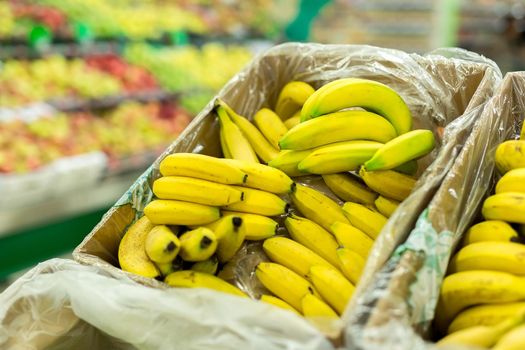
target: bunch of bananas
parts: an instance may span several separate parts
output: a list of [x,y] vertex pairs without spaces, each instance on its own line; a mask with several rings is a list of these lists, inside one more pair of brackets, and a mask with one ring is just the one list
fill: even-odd
[[496,165],[502,176],[497,183],[494,193],[483,202],[482,213],[485,220],[471,227],[467,232],[463,240],[461,249],[452,258],[449,267],[449,275],[445,278],[441,289],[436,318],[436,324],[440,331],[449,334],[437,344],[456,344],[473,345],[501,350],[506,349],[525,349],[525,262],[525,246],[523,242],[525,219],[525,157],[522,151],[525,147],[525,127],[519,140],[506,141],[498,146],[495,156]]

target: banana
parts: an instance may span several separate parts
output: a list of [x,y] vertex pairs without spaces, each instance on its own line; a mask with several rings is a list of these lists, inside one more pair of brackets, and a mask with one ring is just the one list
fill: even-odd
[[225,159],[233,159],[233,157],[231,153],[228,148],[224,135],[224,133],[219,132],[220,143],[222,152]]
[[355,285],[357,284],[360,278],[366,262],[361,255],[348,248],[338,248],[337,253],[339,260],[339,266],[344,275],[348,278],[349,281]]
[[310,268],[309,277],[316,289],[325,301],[336,310],[339,315],[343,313],[355,289],[353,285],[335,268],[319,265],[315,265]]
[[369,171],[380,170],[389,170],[426,155],[435,147],[435,141],[433,133],[429,130],[420,129],[418,130],[413,130],[399,136],[387,142],[364,164],[364,168]]
[[320,299],[310,294],[307,294],[302,298],[301,303],[303,315],[306,317],[321,317],[338,318],[337,313],[328,305]]
[[228,216],[219,223],[214,232],[217,237],[218,241],[216,252],[219,262],[224,263],[232,259],[233,257],[241,247],[244,242],[245,236],[245,229],[242,218],[235,216]]
[[392,125],[387,120],[376,114],[365,111],[355,110],[348,110],[329,114],[303,122],[291,129],[280,139],[279,143],[280,149],[303,150],[318,147],[334,143],[355,140],[368,140],[383,143],[387,142],[393,139],[397,136],[396,132]]
[[283,300],[274,296],[266,294],[262,294],[260,298],[261,301],[278,307],[292,312],[298,315],[300,315],[300,313],[294,308],[289,304]]
[[467,309],[458,314],[450,324],[448,328],[448,333],[452,333],[467,328],[480,325],[490,326],[495,325],[505,320],[516,316],[525,313],[525,302],[514,302],[510,303],[487,304],[475,306]]
[[243,221],[243,225],[245,229],[245,239],[254,241],[263,240],[271,237],[275,235],[278,227],[278,223],[274,220],[268,217],[260,215],[247,213],[236,212],[226,211],[222,211],[223,216],[227,216],[234,215],[240,217]]
[[414,176],[417,173],[418,169],[418,165],[417,160],[412,160],[410,161],[405,163],[401,165],[394,168],[393,170],[410,176]]
[[268,163],[269,166],[279,169],[289,176],[295,177],[298,176],[308,175],[308,172],[303,172],[298,169],[298,164],[309,155],[313,152],[313,150],[297,151],[292,151],[287,150],[279,152],[278,156],[269,162]]
[[275,109],[276,113],[283,119],[288,119],[295,113],[300,110],[307,99],[313,94],[315,90],[308,84],[304,82],[298,81],[291,81],[284,86],[279,94]]
[[525,224],[525,193],[515,192],[505,192],[490,196],[484,201],[482,209],[482,214],[486,220],[500,220],[514,223]]
[[156,263],[169,263],[175,259],[180,249],[180,242],[177,236],[165,225],[157,225],[148,234],[145,241],[145,251],[149,258]]
[[337,252],[338,244],[332,235],[321,226],[310,220],[293,215],[285,219],[285,225],[292,239],[308,248],[320,256],[334,266],[338,266],[339,262],[337,256]]
[[214,254],[217,248],[217,239],[213,231],[205,227],[201,227],[184,233],[180,237],[181,246],[179,254],[186,261],[194,262],[207,260]]
[[278,196],[269,192],[248,188],[238,188],[243,190],[244,194],[244,200],[240,202],[234,203],[223,207],[223,209],[248,213],[270,216],[275,216],[283,214],[288,211],[289,205]]
[[381,83],[365,79],[347,78],[334,81],[323,86],[317,90],[306,100],[301,111],[301,122],[329,113],[352,107],[361,107],[380,115],[387,119],[394,127],[398,135],[403,134],[411,130],[412,124],[412,116],[406,104],[400,96],[391,88]]
[[327,230],[329,230],[333,222],[338,221],[349,223],[349,222],[340,206],[334,201],[322,193],[312,188],[303,185],[297,184],[295,191],[291,195],[292,202],[299,211],[307,218],[317,223]]
[[155,263],[155,264],[160,271],[162,275],[162,276],[166,276],[176,271],[184,270],[183,269],[183,263],[182,259],[178,258],[168,263]]
[[240,169],[248,175],[246,182],[242,185],[244,186],[278,194],[290,193],[295,187],[293,180],[282,171],[276,168],[262,164],[249,163],[231,159],[223,160]]
[[500,173],[504,174],[510,170],[518,168],[525,168],[525,140],[510,140],[502,143],[497,147],[495,155],[495,159],[496,165]]
[[209,259],[202,261],[197,262],[195,263],[191,266],[191,270],[199,272],[206,273],[213,275],[215,275],[218,269],[218,261],[217,257],[214,255],[209,258]]
[[385,197],[399,201],[404,201],[412,191],[416,183],[415,179],[406,175],[392,170],[372,171],[366,171],[363,166],[359,172],[359,174],[367,186],[374,191]]
[[[266,163],[267,163],[278,155],[279,151],[271,145],[261,133],[249,120],[244,117],[239,115],[232,109],[222,101],[219,100],[218,105],[228,112],[227,114],[242,133],[241,134],[249,143],[243,147],[250,147],[257,155],[261,159]],[[231,146],[229,146],[229,151],[232,152]],[[240,159],[237,157],[232,157],[235,159]]]
[[400,202],[395,200],[389,199],[382,196],[379,196],[375,201],[375,206],[379,212],[380,213],[384,216],[388,218],[394,213],[398,206],[399,206]]
[[276,113],[271,110],[267,108],[262,108],[253,116],[255,124],[259,130],[267,140],[274,148],[279,149],[279,140],[287,133],[288,129],[285,125],[281,119]]
[[486,270],[506,272],[521,276],[525,275],[525,245],[519,243],[507,242],[488,241],[469,244],[461,249],[458,252],[451,261],[449,268],[453,271]]
[[266,262],[260,262],[256,269],[256,275],[260,282],[270,291],[300,312],[302,312],[302,306],[301,299],[307,294],[312,294],[318,296],[318,294],[310,283],[305,279],[291,270],[279,264]]
[[183,176],[201,179],[224,184],[242,184],[246,182],[247,174],[243,172],[238,168],[226,163],[221,159],[200,154],[188,153],[177,153],[166,156],[159,164],[160,172],[163,176]]
[[160,273],[157,267],[148,257],[145,250],[145,242],[148,234],[154,226],[145,215],[143,216],[128,228],[119,245],[118,254],[119,263],[122,270],[146,277],[155,278],[159,277]]
[[377,238],[388,219],[382,215],[369,209],[361,204],[349,202],[346,202],[343,206],[344,213],[352,225],[367,234],[370,238],[375,239]]
[[294,127],[300,123],[300,110],[298,110],[293,116],[289,118],[284,121],[284,125],[289,129],[293,128]]
[[351,249],[357,253],[365,260],[366,260],[373,245],[374,241],[366,234],[364,232],[349,224],[341,222],[334,222],[331,227],[331,231],[336,238],[340,246]]
[[357,170],[360,166],[372,157],[376,151],[380,149],[383,144],[375,141],[346,141],[323,146],[317,148],[297,165],[299,171],[315,174],[331,174]]
[[219,219],[220,215],[219,208],[201,204],[179,201],[158,199],[150,202],[144,209],[144,213],[153,224],[160,225],[201,225],[209,223]]
[[518,192],[525,193],[525,168],[516,168],[518,169],[513,169],[504,174],[498,182],[497,182],[495,191],[496,193],[513,192]]
[[372,191],[355,177],[349,173],[341,173],[339,174],[326,174],[322,176],[325,183],[332,192],[340,198],[345,201],[357,202],[358,203],[372,205],[376,199],[378,195]]
[[291,239],[284,237],[274,237],[266,240],[263,244],[263,249],[265,253],[272,261],[280,264],[290,269],[301,276],[306,276],[308,273],[311,266],[318,265],[323,265],[333,267],[330,263],[310,249],[299,243]]
[[237,202],[242,201],[243,197],[243,192],[229,185],[212,182],[205,180],[187,177],[171,176],[165,176],[154,181],[153,186],[153,192],[159,199],[170,199],[196,203],[213,206],[222,206]]
[[525,349],[525,325],[522,324],[510,330],[502,336],[492,349],[495,350],[521,350]]
[[220,133],[224,136],[222,136],[226,149],[222,153],[228,153],[232,158],[247,161],[245,162],[259,163],[256,153],[251,144],[239,126],[231,120],[226,110],[222,106],[218,106],[216,111],[219,118],[220,128]]
[[236,287],[226,282],[221,279],[210,274],[189,270],[185,270],[172,273],[166,277],[165,282],[169,285],[174,287],[193,288],[207,288],[221,292],[243,297],[247,297],[248,296]]

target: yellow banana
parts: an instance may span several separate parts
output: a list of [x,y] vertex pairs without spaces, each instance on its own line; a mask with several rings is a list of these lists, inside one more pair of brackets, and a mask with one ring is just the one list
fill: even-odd
[[283,214],[288,211],[289,206],[286,202],[276,195],[272,193],[264,191],[248,188],[240,188],[244,193],[244,200],[240,202],[234,203],[222,207],[228,210],[270,216],[275,216]]
[[288,303],[281,299],[271,295],[263,294],[260,299],[261,301],[278,307],[286,310],[291,311],[296,314],[300,315],[300,313]]
[[221,292],[244,297],[248,296],[236,287],[226,282],[221,279],[210,274],[189,270],[184,270],[182,271],[178,271],[171,274],[166,277],[165,282],[169,285],[174,287],[193,288],[207,288]]
[[304,104],[301,113],[301,118],[303,122],[309,119],[333,112],[352,107],[361,107],[385,117],[394,127],[398,135],[403,134],[411,130],[412,125],[412,116],[406,104],[400,96],[391,88],[381,83],[365,79],[347,78],[334,81],[323,86],[312,94]]
[[508,303],[489,304],[474,306],[467,309],[458,314],[450,324],[448,328],[448,333],[452,333],[467,328],[480,325],[490,326],[495,325],[505,320],[516,316],[525,313],[525,302],[514,302]]
[[243,225],[245,229],[245,239],[254,241],[263,240],[271,237],[275,235],[278,227],[278,223],[274,220],[268,217],[260,215],[254,214],[237,212],[227,211],[222,211],[223,216],[227,216],[234,215],[240,217],[243,221]]
[[149,232],[145,241],[145,249],[146,253],[151,260],[157,263],[169,263],[175,259],[180,249],[180,242],[177,236],[165,225],[157,225]]
[[496,165],[500,173],[503,174],[513,169],[520,168],[525,168],[525,152],[522,151],[525,149],[525,140],[510,140],[502,143],[497,147],[495,155],[495,159]]
[[160,163],[160,173],[164,176],[184,176],[201,179],[224,184],[244,184],[247,178],[247,174],[243,172],[238,168],[224,162],[222,159],[199,154],[189,153],[177,153],[166,156]]
[[525,168],[516,168],[518,169],[513,169],[504,174],[501,179],[497,182],[495,191],[496,193],[513,192],[518,192],[525,193]]
[[349,222],[340,206],[334,201],[324,194],[312,188],[303,185],[297,184],[295,191],[291,194],[291,198],[295,206],[304,216],[320,225],[327,230],[329,230],[333,222],[338,221],[349,223]]
[[318,292],[327,303],[334,308],[339,315],[343,313],[354,291],[354,287],[338,270],[331,267],[318,265],[310,267],[309,278]]
[[369,171],[380,170],[389,170],[426,155],[435,147],[435,141],[433,133],[429,130],[419,129],[421,130],[413,130],[399,136],[387,142],[364,164],[364,168]]
[[492,349],[495,350],[521,350],[525,349],[525,325],[521,324],[521,325],[509,330],[506,334],[502,335],[498,341]]
[[219,219],[220,215],[219,208],[200,204],[180,201],[159,199],[151,201],[144,209],[144,213],[153,224],[160,225],[201,225],[209,223]]
[[231,159],[223,160],[240,169],[248,175],[246,182],[242,185],[244,186],[278,194],[282,194],[291,192],[295,186],[292,179],[282,171],[276,168],[262,164],[249,163]]
[[274,237],[266,240],[263,244],[263,248],[265,253],[272,261],[280,264],[303,276],[307,275],[311,266],[318,265],[324,265],[333,267],[330,263],[310,249],[299,243],[291,239],[284,237]]
[[361,255],[348,248],[338,248],[337,253],[339,260],[339,266],[344,275],[348,278],[349,281],[355,285],[357,284],[360,278],[366,262]]
[[414,176],[417,173],[418,169],[418,164],[417,160],[412,160],[410,161],[405,163],[401,165],[394,168],[393,170],[410,176]]
[[308,248],[316,253],[335,267],[337,267],[339,263],[337,256],[337,252],[338,244],[332,235],[321,226],[310,220],[293,215],[285,219],[285,225],[292,239]]
[[284,125],[289,129],[293,128],[294,127],[300,123],[300,110],[298,110],[293,116],[289,118],[284,121]]
[[302,312],[302,308],[301,299],[307,294],[318,295],[312,285],[305,279],[291,270],[279,264],[266,262],[260,262],[256,269],[256,275],[259,280],[267,289],[299,311]]
[[313,94],[315,90],[308,84],[304,82],[298,81],[291,81],[285,85],[279,94],[275,109],[276,113],[283,119],[288,119],[295,113],[300,110],[307,99]]
[[237,216],[228,216],[216,227],[215,231],[218,241],[216,252],[219,262],[224,263],[232,259],[233,257],[241,247],[244,242],[245,236],[245,228],[243,224],[243,220]]
[[181,246],[179,254],[186,261],[194,262],[207,260],[216,252],[217,246],[217,239],[213,231],[205,227],[202,227],[186,232],[180,236],[180,240]]
[[341,222],[335,222],[331,227],[331,231],[336,238],[340,246],[351,249],[357,253],[365,260],[366,260],[373,245],[374,241],[366,234],[364,232],[349,224]]
[[220,143],[222,152],[225,159],[233,159],[233,157],[231,153],[228,148],[224,135],[224,133],[220,132],[219,133]]
[[463,245],[468,245],[474,243],[486,241],[510,241],[514,238],[518,238],[518,233],[507,223],[503,221],[499,220],[487,220],[474,225],[467,231],[463,240]]
[[315,174],[331,174],[357,170],[361,165],[371,158],[374,154],[383,144],[375,141],[345,141],[324,146],[314,149],[312,153],[302,160],[298,165],[299,171]]
[[352,225],[367,234],[370,238],[375,239],[377,238],[388,219],[382,215],[369,209],[361,204],[349,202],[346,202],[343,206],[344,213]]
[[223,153],[227,153],[234,159],[242,160],[248,162],[259,163],[256,153],[251,144],[239,126],[231,120],[227,112],[222,106],[218,106],[216,110],[219,118],[220,128],[220,133],[222,133],[223,140],[226,147],[226,152],[223,149]]
[[259,130],[267,140],[274,148],[279,149],[279,140],[287,133],[288,129],[285,125],[281,119],[276,113],[271,110],[267,108],[262,108],[253,116],[255,124]]
[[500,220],[514,223],[525,224],[525,193],[515,192],[505,192],[490,196],[484,201],[482,209],[482,214],[486,220]]
[[400,202],[395,200],[391,199],[381,196],[379,196],[375,201],[375,206],[379,212],[380,213],[384,216],[388,218],[394,213],[398,206],[399,206]]
[[324,115],[320,117],[303,122],[288,131],[279,142],[280,149],[302,150],[314,148],[338,142],[357,140],[368,140],[384,143],[394,139],[397,135],[395,130],[392,125],[387,120],[380,116],[370,112],[358,110],[348,110]]
[[311,294],[306,294],[301,301],[303,315],[306,317],[321,317],[338,318],[337,313],[328,305],[325,302]]
[[146,216],[143,216],[129,227],[123,237],[119,245],[118,254],[119,263],[122,270],[146,277],[154,278],[158,277],[160,273],[157,267],[148,257],[145,250],[145,242],[148,234],[154,226],[148,219]]
[[326,174],[322,176],[325,183],[333,193],[343,200],[348,201],[371,205],[373,204],[378,195],[372,191],[355,177],[349,173],[341,173],[339,174]]
[[222,184],[195,178],[175,176],[165,176],[154,181],[153,186],[153,192],[159,199],[168,199],[184,201],[213,206],[222,206],[237,202],[242,201],[243,197],[243,192],[229,185]]
[[403,201],[411,193],[417,181],[413,178],[404,174],[392,170],[372,171],[367,171],[362,167],[359,172],[359,174],[367,186],[374,191],[385,197],[399,201]]
[[298,169],[298,164],[305,158],[313,152],[313,150],[295,151],[286,150],[279,152],[278,156],[269,162],[268,163],[269,166],[279,169],[289,176],[293,177],[298,176],[308,175],[308,172],[303,172]]
[[209,258],[209,259],[202,261],[197,262],[192,265],[191,270],[199,272],[206,273],[213,275],[215,275],[217,271],[218,267],[218,261],[217,257],[214,255]]

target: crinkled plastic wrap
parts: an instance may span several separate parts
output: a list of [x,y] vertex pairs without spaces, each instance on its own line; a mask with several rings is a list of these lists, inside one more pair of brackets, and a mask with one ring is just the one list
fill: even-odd
[[[44,264],[53,272],[45,274],[38,270],[18,283],[5,298],[7,313],[17,303],[25,283],[32,286],[27,294],[26,318],[8,326],[4,334],[15,335],[24,328],[16,327],[31,318],[39,320],[29,334],[45,333],[48,323],[60,328],[48,319],[61,320],[62,314],[56,309],[62,306],[66,317],[79,318],[78,323],[96,337],[108,336],[109,341],[125,342],[140,348],[164,348],[199,349],[208,348],[249,349],[320,349],[343,346],[344,340],[339,335],[342,328],[350,343],[353,339],[349,328],[358,327],[361,323],[355,315],[370,310],[360,305],[376,273],[390,257],[398,245],[404,241],[422,210],[427,206],[471,131],[479,110],[493,93],[502,78],[499,70],[493,62],[473,53],[457,49],[447,49],[424,56],[367,46],[302,44],[285,44],[276,47],[258,57],[223,88],[218,95],[239,113],[251,118],[260,107],[273,107],[279,91],[289,80],[309,81],[315,88],[335,79],[347,77],[367,78],[382,82],[395,89],[407,103],[413,115],[415,128],[425,128],[434,131],[438,148],[420,162],[420,170],[425,170],[417,184],[417,189],[402,205],[386,226],[373,248],[361,281],[342,322],[337,324],[321,324],[322,332],[300,317],[248,299],[243,300],[209,290],[179,290],[168,288],[164,283],[123,272],[118,267],[117,253],[120,240],[127,226],[135,220],[152,197],[151,182],[159,176],[158,165],[163,156],[175,152],[196,152],[216,156],[221,156],[218,124],[212,112],[212,100],[183,133],[131,187],[74,252],[74,258],[87,267],[57,261]],[[265,258],[258,243],[248,243],[236,257],[234,264],[229,264],[232,281],[251,296],[260,295],[261,287],[253,276],[254,265]],[[317,176],[297,178],[297,180],[325,191]],[[68,328],[53,332],[54,344],[70,339]],[[39,305],[41,299],[51,299],[56,306],[45,310]],[[6,325],[5,313],[0,312],[0,321]],[[127,333],[121,331],[128,323],[132,325]],[[133,324],[145,325],[138,331]],[[68,283],[75,285],[64,291]]]

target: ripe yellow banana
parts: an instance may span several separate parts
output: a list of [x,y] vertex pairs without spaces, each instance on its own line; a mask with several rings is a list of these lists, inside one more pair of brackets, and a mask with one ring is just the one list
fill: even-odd
[[235,216],[228,216],[219,223],[214,232],[217,237],[218,241],[216,252],[219,262],[224,263],[232,259],[233,257],[241,247],[244,242],[245,236],[245,229],[242,218]]
[[338,270],[331,267],[318,265],[310,267],[309,278],[318,292],[327,303],[334,308],[339,315],[343,313],[354,291],[354,287]]
[[281,119],[276,113],[271,110],[267,108],[261,108],[254,116],[254,120],[255,124],[259,130],[267,140],[274,148],[279,149],[279,140],[287,133],[288,129],[285,125]]
[[331,264],[316,253],[303,245],[291,239],[284,237],[275,237],[264,240],[263,247],[265,253],[272,261],[280,264],[290,269],[300,275],[306,277],[311,266],[318,265],[323,265],[333,267]]
[[412,160],[410,161],[405,163],[401,165],[394,168],[393,170],[410,176],[414,176],[417,173],[418,169],[418,164],[417,160]]
[[233,159],[233,157],[231,153],[228,148],[224,135],[224,133],[219,132],[220,143],[222,152],[225,159]]
[[218,269],[218,260],[217,258],[214,254],[213,256],[206,260],[197,262],[192,265],[191,270],[208,274],[215,275]]
[[331,231],[336,238],[340,246],[351,249],[357,253],[365,260],[366,260],[373,245],[374,241],[366,234],[364,232],[349,224],[341,222],[335,222],[331,227]]
[[284,121],[284,125],[289,129],[291,129],[300,123],[300,110],[298,110],[293,116],[289,118]]
[[308,175],[310,173],[300,171],[298,168],[298,164],[309,155],[313,152],[313,150],[295,151],[286,150],[279,152],[278,156],[269,162],[268,163],[269,166],[279,169],[289,176],[295,177],[298,176]]
[[169,263],[175,259],[180,249],[180,242],[177,236],[165,225],[157,225],[149,232],[145,241],[145,249],[146,253],[151,260],[157,263]]
[[[278,155],[279,151],[271,145],[256,127],[249,120],[244,117],[239,115],[232,109],[222,101],[219,101],[219,106],[223,107],[227,112],[227,114],[242,133],[241,135],[248,141],[248,145],[255,152],[260,159],[267,163]],[[229,151],[232,152],[231,146],[229,146]],[[232,157],[235,159],[241,159],[237,157]]]
[[240,169],[248,175],[246,182],[242,185],[244,186],[278,194],[282,194],[291,192],[295,186],[292,179],[282,171],[276,168],[262,164],[249,163],[231,159],[223,160]]
[[496,193],[513,192],[518,192],[525,193],[525,168],[519,168],[510,170],[506,173],[502,177],[497,183],[495,191]]
[[245,239],[254,241],[263,240],[271,237],[275,235],[278,227],[278,223],[274,220],[268,217],[260,215],[254,214],[237,212],[227,211],[222,211],[223,216],[229,216],[234,215],[242,218],[245,231]]
[[374,191],[385,197],[399,201],[403,201],[410,194],[416,183],[415,179],[406,175],[392,170],[372,171],[367,171],[362,167],[359,172],[359,174],[367,186]]
[[429,130],[419,129],[421,130],[412,130],[393,139],[384,144],[373,156],[373,157],[364,164],[364,168],[369,171],[380,170],[389,170],[413,160],[417,159],[429,153],[435,147],[435,141],[433,133]]
[[361,204],[349,202],[346,202],[343,206],[343,210],[350,223],[357,228],[367,234],[370,238],[375,239],[377,238],[388,219],[382,215],[369,209]]
[[512,227],[512,226],[505,222],[500,220],[487,220],[474,225],[467,231],[463,240],[463,245],[468,245],[474,243],[488,241],[510,241],[514,238],[518,238],[518,234]]
[[484,201],[482,209],[482,214],[486,220],[500,220],[514,223],[525,224],[525,193],[515,192],[505,192],[490,196]]
[[213,206],[222,206],[241,201],[243,198],[243,192],[229,185],[222,184],[195,178],[175,176],[165,176],[154,181],[153,186],[153,192],[159,199],[168,199],[184,201]]
[[249,141],[239,126],[231,120],[226,110],[222,106],[218,106],[216,111],[219,118],[220,128],[220,132],[223,136],[222,137],[227,150],[222,153],[228,153],[234,159],[242,160],[248,162],[259,163],[256,153]]
[[276,195],[272,193],[264,191],[248,188],[240,188],[244,193],[244,201],[233,203],[222,208],[229,210],[268,216],[275,216],[283,214],[288,211],[289,206],[286,202]]
[[256,275],[260,282],[270,291],[278,297],[282,299],[297,310],[302,312],[302,306],[301,299],[307,294],[318,295],[313,286],[305,279],[291,270],[279,264],[266,262],[260,262],[256,269]]
[[291,81],[285,85],[279,94],[275,109],[276,113],[283,119],[288,119],[295,113],[300,110],[307,99],[313,94],[315,90],[308,84],[304,82],[298,81]]
[[391,199],[381,196],[379,196],[375,201],[375,206],[379,212],[380,213],[384,216],[388,218],[394,213],[398,206],[399,206],[400,202],[395,200]]
[[261,301],[289,311],[291,311],[296,314],[300,315],[298,311],[289,304],[287,303],[283,300],[277,297],[271,295],[263,294],[260,299]]
[[378,195],[372,191],[354,176],[349,173],[341,173],[339,174],[330,174],[322,175],[324,181],[331,191],[340,198],[345,201],[357,202],[358,203],[372,205],[376,199]]
[[492,349],[495,350],[521,350],[525,349],[525,325],[522,324],[510,330],[505,334],[501,336],[501,337]]
[[285,219],[285,225],[292,239],[308,248],[316,253],[335,267],[337,267],[339,263],[337,256],[338,243],[332,235],[322,227],[316,223],[310,220],[293,215]]
[[221,279],[210,274],[189,270],[184,270],[182,271],[178,271],[171,274],[166,277],[165,282],[169,285],[174,287],[193,288],[206,288],[215,290],[221,292],[244,297],[248,296],[236,287],[226,282]]
[[525,140],[510,140],[502,143],[497,147],[495,155],[495,159],[496,165],[500,173],[503,174],[513,169],[520,168],[525,168]]
[[330,306],[320,299],[310,294],[306,294],[303,298],[301,302],[303,314],[306,317],[321,317],[338,318],[337,314]]
[[374,154],[384,144],[373,141],[346,141],[323,146],[317,148],[309,155],[298,164],[299,171],[315,174],[332,174],[356,170],[364,163],[371,158]]
[[119,245],[118,254],[119,263],[122,270],[146,277],[154,278],[158,277],[160,273],[157,267],[148,257],[145,250],[145,242],[148,234],[154,226],[148,219],[146,216],[143,216],[128,228]]
[[458,314],[450,324],[448,328],[448,333],[452,333],[467,328],[480,325],[491,326],[495,325],[507,319],[515,317],[521,314],[525,313],[525,302],[513,302],[511,303],[507,303],[489,304],[474,306],[467,309]]
[[347,78],[334,81],[323,86],[312,94],[304,104],[301,113],[301,119],[304,121],[329,113],[352,107],[361,107],[380,115],[386,118],[394,127],[398,135],[403,134],[411,130],[412,124],[412,117],[409,109],[401,97],[391,88],[378,82],[365,79]]
[[180,201],[159,199],[151,201],[144,209],[144,213],[153,224],[160,225],[203,225],[219,219],[220,215],[219,208],[200,204]]
[[348,278],[349,281],[355,285],[357,285],[362,273],[366,263],[362,256],[356,252],[350,249],[346,248],[338,248],[337,253],[339,260],[339,266],[344,275]]
[[333,222],[338,221],[349,223],[349,222],[340,206],[334,201],[322,193],[312,188],[303,185],[297,184],[295,191],[292,193],[291,198],[295,206],[304,216],[320,225],[327,230],[329,230]]
[[160,171],[163,176],[184,176],[201,179],[224,184],[244,184],[247,178],[247,174],[243,172],[238,168],[226,163],[221,159],[200,154],[188,153],[177,153],[166,156],[160,163]]
[[194,262],[207,260],[216,252],[217,246],[217,239],[213,231],[205,227],[202,227],[186,232],[180,236],[181,247],[179,253],[182,258],[186,261]]

